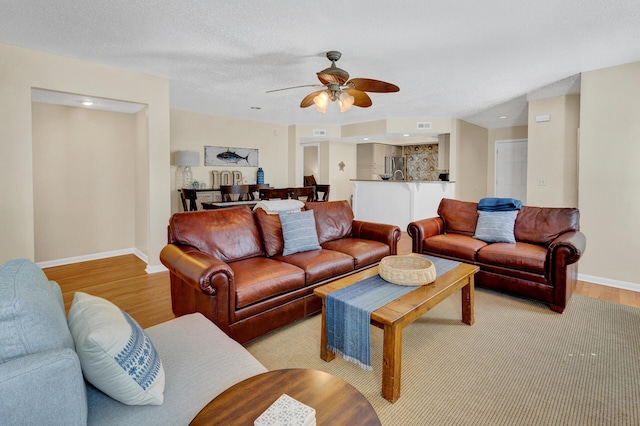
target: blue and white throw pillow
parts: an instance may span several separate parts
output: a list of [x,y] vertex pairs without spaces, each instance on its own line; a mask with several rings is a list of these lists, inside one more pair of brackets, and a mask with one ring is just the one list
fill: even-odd
[[514,228],[518,210],[506,211],[484,211],[478,210],[478,218],[474,238],[490,243],[498,242],[515,243]]
[[318,239],[313,210],[290,213],[279,213],[282,229],[284,244],[283,255],[288,255],[301,252],[321,249]]
[[69,312],[68,323],[73,337],[83,373],[87,381],[106,394],[124,404],[131,405],[162,405],[164,396],[165,374],[159,355],[146,333],[129,315],[107,300],[80,292],[76,292]]

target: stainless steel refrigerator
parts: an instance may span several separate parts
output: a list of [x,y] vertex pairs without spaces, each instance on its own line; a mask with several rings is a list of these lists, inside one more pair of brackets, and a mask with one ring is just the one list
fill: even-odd
[[406,179],[405,158],[404,156],[389,156],[385,158],[385,173],[391,175],[391,180],[398,180],[402,181]]

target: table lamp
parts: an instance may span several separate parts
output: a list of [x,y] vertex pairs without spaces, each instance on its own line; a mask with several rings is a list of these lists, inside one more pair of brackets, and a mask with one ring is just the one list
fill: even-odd
[[192,188],[192,173],[190,167],[199,165],[199,153],[194,151],[175,151],[175,164],[178,168],[176,171],[176,186],[178,189],[183,188]]

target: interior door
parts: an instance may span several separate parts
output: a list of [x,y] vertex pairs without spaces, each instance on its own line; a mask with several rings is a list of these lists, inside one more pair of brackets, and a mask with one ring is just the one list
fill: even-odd
[[496,149],[495,196],[519,199],[526,205],[527,183],[527,139],[514,140],[496,141]]

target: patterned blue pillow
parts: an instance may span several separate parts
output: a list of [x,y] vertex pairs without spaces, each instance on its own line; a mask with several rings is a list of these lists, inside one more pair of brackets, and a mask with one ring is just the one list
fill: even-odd
[[69,312],[68,321],[84,376],[92,384],[110,397],[128,405],[159,405],[163,403],[164,396],[165,374],[159,355],[148,336],[134,319],[107,300],[80,292],[76,292]]
[[515,243],[514,228],[518,210],[506,211],[484,211],[478,210],[479,215],[475,232],[474,238],[484,241],[488,243],[498,242]]
[[313,210],[290,213],[279,213],[280,220],[282,225],[282,229],[284,244],[283,255],[287,255],[307,251],[321,249],[318,239]]

